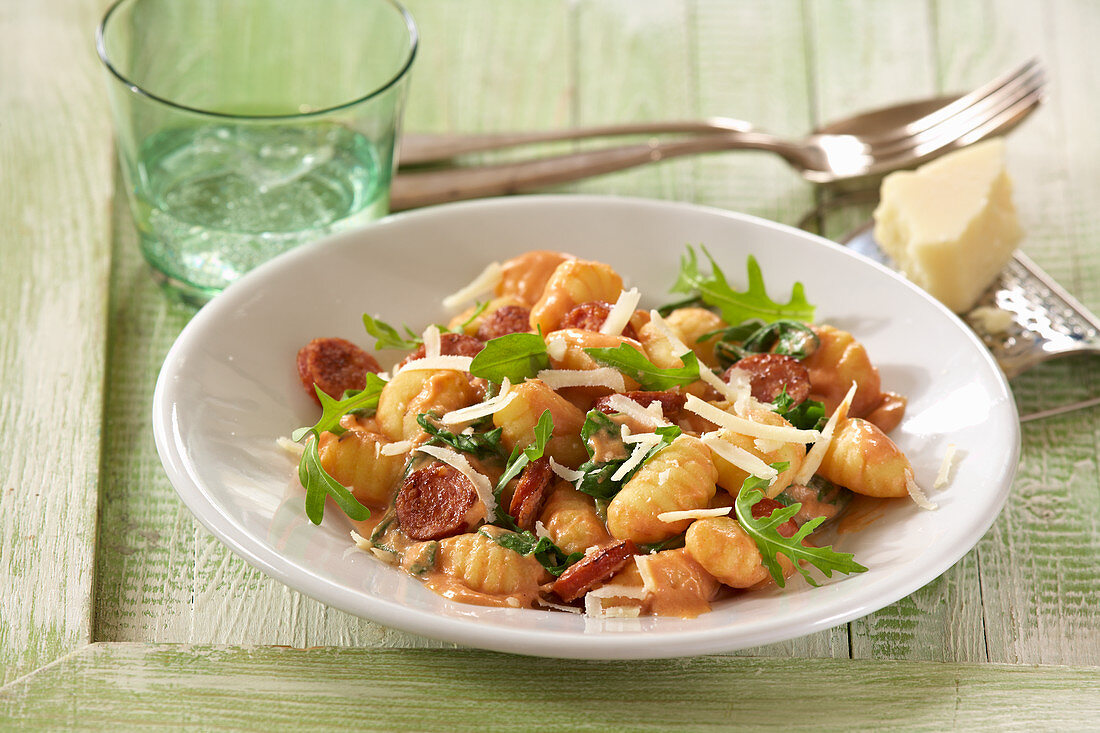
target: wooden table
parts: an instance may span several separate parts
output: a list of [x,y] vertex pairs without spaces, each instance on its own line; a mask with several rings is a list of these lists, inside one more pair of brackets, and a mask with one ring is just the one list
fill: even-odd
[[[0,6],[0,590],[0,725],[230,727],[350,725],[372,728],[697,728],[732,723],[810,728],[898,725],[917,729],[1100,726],[1100,409],[1080,411],[1023,425],[1023,458],[1008,506],[978,547],[939,579],[906,599],[857,621],[812,636],[738,654],[637,664],[538,660],[467,650],[394,631],[320,605],[249,567],[196,524],[169,484],[154,449],[149,416],[154,381],[165,352],[192,313],[167,301],[143,269],[115,165],[105,86],[91,40],[104,0],[37,0]],[[1046,62],[1052,81],[1048,103],[1010,137],[1009,150],[1028,253],[1091,309],[1100,313],[1100,87],[1100,6],[1090,1],[1036,2],[629,0],[413,0],[410,4],[424,35],[406,121],[409,131],[462,131],[543,128],[617,121],[731,115],[795,136],[826,120],[890,101],[969,88],[1033,55]],[[564,189],[693,201],[795,223],[821,195],[772,156],[741,152],[673,161]],[[1012,383],[1021,414],[1100,394],[1100,358],[1045,364]],[[837,237],[870,215],[862,208],[827,214],[823,231]]]

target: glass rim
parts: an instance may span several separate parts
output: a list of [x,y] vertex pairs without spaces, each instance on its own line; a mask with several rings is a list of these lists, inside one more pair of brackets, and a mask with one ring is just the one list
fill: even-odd
[[315,110],[285,114],[253,115],[220,112],[193,107],[171,100],[148,91],[128,78],[113,64],[106,49],[105,30],[114,12],[126,2],[136,2],[140,0],[115,0],[107,10],[96,30],[95,41],[98,56],[108,71],[134,93],[172,108],[194,114],[224,119],[247,120],[286,120],[303,119],[322,116],[353,107],[380,95],[393,87],[407,75],[417,54],[419,43],[419,34],[415,22],[407,8],[396,0],[379,0],[394,8],[402,18],[409,35],[409,46],[406,59],[399,69],[389,80],[365,94],[349,101]]

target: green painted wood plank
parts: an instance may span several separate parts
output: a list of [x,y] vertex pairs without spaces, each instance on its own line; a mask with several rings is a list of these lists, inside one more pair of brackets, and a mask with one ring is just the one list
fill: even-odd
[[[873,2],[854,0],[850,2],[811,2],[808,19],[811,28],[816,87],[815,111],[819,122],[842,118],[859,111],[939,92],[936,87],[935,42],[928,2]],[[974,661],[986,659],[977,557],[972,553],[937,580],[903,600],[851,624],[853,658],[889,658],[962,661]],[[869,219],[871,206],[854,206],[830,211],[824,218],[826,236],[838,237]]]
[[[1099,109],[1094,68],[1079,61],[1090,56],[1100,24],[1100,8],[1091,3],[1021,3],[1004,1],[979,4],[939,3],[936,12],[943,87],[964,88],[968,81],[991,76],[1035,55],[1047,65],[1051,84],[1047,103],[1009,138],[1009,163],[1015,182],[1015,198],[1026,233],[1022,247],[1052,275],[1095,310],[1100,306],[1100,216],[1095,207],[1100,195],[1100,147],[1091,129]],[[1100,579],[1100,480],[1097,473],[1098,413],[1094,410],[1025,425],[1021,469],[1005,512],[979,547],[989,655],[991,661],[1100,664],[1100,606],[1096,602]],[[1044,365],[1014,381],[1014,390],[1022,413],[1100,395],[1095,356]]]
[[4,4],[0,11],[0,108],[4,109],[0,132],[0,297],[0,507],[0,684],[89,642],[106,320],[106,292],[109,249],[107,214],[111,191],[111,130],[103,83],[90,39],[104,2],[73,2]]
[[[335,644],[370,646],[447,646],[443,643],[395,631],[329,608],[278,583],[238,559],[193,520],[172,489],[157,458],[148,424],[153,387],[163,357],[192,313],[168,302],[151,282],[140,259],[125,202],[118,201],[114,210],[116,263],[112,278],[111,335],[101,539],[97,570],[95,639],[107,641],[178,641],[214,643],[260,643],[305,646]],[[418,0],[409,4],[422,32],[423,44],[416,66],[407,117],[407,129],[436,131],[518,129],[564,124],[570,111],[570,58],[560,50],[569,47],[566,3],[507,7],[491,2],[458,4],[444,0]],[[484,89],[492,89],[497,99],[486,102]]]
[[45,728],[152,727],[215,730],[269,727],[298,730],[354,727],[360,730],[635,730],[774,729],[814,731],[893,728],[908,730],[1051,730],[1084,727],[1100,713],[1100,671],[1083,668],[796,659],[788,660],[716,657],[642,662],[598,662],[539,659],[468,651],[233,648],[98,643],[0,691],[0,723]]

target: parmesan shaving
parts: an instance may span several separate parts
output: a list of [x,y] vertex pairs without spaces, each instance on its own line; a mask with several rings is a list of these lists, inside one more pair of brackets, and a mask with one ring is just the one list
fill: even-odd
[[505,377],[501,384],[500,392],[494,397],[481,403],[448,412],[441,418],[441,422],[448,425],[454,425],[472,421],[493,414],[502,409],[515,397],[511,392],[511,382]]
[[567,353],[568,348],[568,344],[563,338],[557,337],[552,337],[547,342],[547,353],[551,360],[557,362],[561,362]]
[[620,481],[643,461],[646,455],[650,450],[661,442],[662,438],[655,434],[642,434],[637,436],[630,436],[630,438],[636,438],[636,445],[631,455],[611,476],[611,481]]
[[549,534],[545,526],[541,520],[536,520],[534,524],[534,532],[537,538],[541,538],[552,539]]
[[305,447],[301,444],[297,443],[286,437],[280,436],[276,441],[277,446],[284,451],[298,458],[302,457]]
[[443,355],[430,358],[425,357],[408,362],[398,373],[407,371],[422,370],[452,370],[469,372],[472,361],[472,357],[452,355]]
[[423,344],[425,348],[425,358],[435,358],[441,356],[441,335],[438,326],[433,324],[428,326],[424,331],[422,336]]
[[627,434],[623,436],[623,443],[630,444],[649,443],[652,447],[661,442],[661,437],[653,433],[640,433],[638,434]]
[[857,390],[857,383],[853,381],[852,385],[844,398],[830,417],[823,429],[820,437],[808,452],[802,465],[792,481],[798,484],[806,484],[817,471],[830,445],[837,426],[841,420],[846,418],[851,404]]
[[444,298],[442,302],[443,306],[449,310],[453,311],[473,302],[482,296],[492,294],[496,287],[501,282],[503,275],[503,270],[499,262],[492,262],[470,283],[458,291]]
[[933,489],[942,489],[949,483],[951,470],[955,461],[957,451],[957,447],[953,444],[949,444],[945,452],[944,457],[933,484]]
[[745,416],[762,407],[762,403],[752,396],[751,383],[751,376],[746,370],[735,367],[727,372],[726,376],[728,384],[735,397],[731,400],[735,414]]
[[777,470],[770,466],[757,456],[738,446],[733,445],[720,437],[719,433],[707,433],[700,437],[704,444],[720,457],[744,471],[754,476],[774,482],[778,475]]
[[937,509],[938,505],[928,500],[922,489],[916,482],[911,472],[906,471],[905,475],[907,491],[910,497],[917,506],[923,509],[931,511]]
[[783,442],[804,444],[814,442],[822,436],[818,430],[803,430],[787,426],[775,426],[757,422],[733,415],[689,393],[685,405],[687,409],[717,425],[727,428],[739,434]]
[[641,296],[637,288],[632,288],[628,291],[622,290],[615,304],[608,314],[599,330],[600,334],[619,336],[633,315]]
[[782,442],[771,440],[759,438],[754,440],[754,447],[762,453],[767,454],[779,450],[783,444]]
[[380,454],[386,456],[392,456],[406,453],[412,449],[413,445],[412,441],[405,440],[386,444],[381,447]]
[[617,370],[607,367],[601,367],[596,369],[584,370],[552,369],[539,371],[536,377],[553,390],[567,387],[607,387],[617,392],[625,391],[626,387],[622,374]]
[[658,473],[658,484],[663,484],[667,482],[671,473],[671,468],[667,468]]
[[649,593],[657,593],[657,584],[654,576],[652,570],[649,565],[651,559],[651,555],[635,555],[634,560],[640,576],[642,580],[644,589]]
[[[664,417],[660,402],[656,401],[652,402],[648,408],[643,408],[638,403],[622,394],[612,394],[607,399],[607,404],[613,410],[626,416],[643,425],[650,427],[659,427],[671,425]],[[648,409],[656,406],[656,414]]]
[[641,614],[641,607],[633,605],[625,605],[605,607],[601,603],[600,608],[599,617],[608,619],[617,618],[638,618]]
[[579,615],[585,613],[581,609],[571,606],[555,603],[547,600],[538,595],[535,600],[540,606]]
[[438,446],[420,445],[416,450],[431,456],[451,466],[460,472],[470,480],[486,510],[486,521],[491,522],[496,518],[496,504],[493,494],[493,487],[489,480],[483,475],[474,470],[466,457],[455,451],[445,447]]
[[659,400],[654,400],[644,408],[646,412],[650,414],[655,420],[665,420],[664,416],[663,403]]
[[713,373],[707,366],[701,364],[699,372],[702,381],[712,387],[730,402],[735,403],[742,398],[742,393],[738,390]]
[[657,515],[657,519],[663,522],[670,523],[674,523],[686,519],[699,519],[723,516],[727,516],[733,507],[717,507],[719,508],[688,510],[663,512]]
[[624,598],[640,600],[644,600],[647,594],[646,590],[620,584],[609,584],[588,592],[584,598],[586,615],[593,617],[632,617],[640,614],[640,606],[616,606],[605,608],[602,600],[609,598]]
[[570,483],[574,483],[584,476],[584,472],[577,470],[573,470],[560,464],[551,456],[549,462],[551,468],[555,474],[564,480]]
[[691,350],[679,337],[658,312],[657,310],[650,310],[651,321],[657,328],[660,332],[680,354],[685,354]]
[[369,539],[365,538],[355,531],[351,531],[350,534],[352,540],[356,547],[364,551],[368,551],[372,549],[373,545]]
[[647,595],[647,591],[643,588],[639,588],[622,584],[607,584],[588,592],[585,596],[592,596],[598,598],[610,598],[614,597],[644,600]]

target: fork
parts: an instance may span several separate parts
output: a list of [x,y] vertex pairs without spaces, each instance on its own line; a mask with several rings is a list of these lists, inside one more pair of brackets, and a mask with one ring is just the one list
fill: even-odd
[[[929,100],[878,110],[826,126],[797,142],[754,129],[749,123],[721,118],[701,122],[640,124],[533,133],[459,137],[451,144],[437,136],[411,139],[413,161],[424,162],[452,155],[529,143],[610,135],[667,132],[696,132],[695,137],[674,141],[653,141],[499,165],[401,173],[395,178],[391,194],[391,209],[395,211],[448,201],[521,192],[679,156],[736,149],[755,149],[776,152],[812,183],[866,186],[890,171],[917,165],[945,152],[1007,130],[1027,116],[1042,101],[1046,76],[1040,64],[1035,59],[958,99]],[[922,110],[899,125],[899,114]]]

